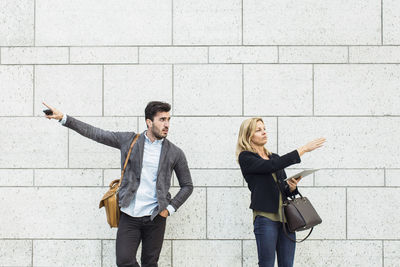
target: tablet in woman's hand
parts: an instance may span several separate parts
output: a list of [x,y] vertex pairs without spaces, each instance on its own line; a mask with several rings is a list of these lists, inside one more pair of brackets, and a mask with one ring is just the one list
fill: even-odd
[[300,177],[300,176],[304,178],[306,176],[315,172],[319,170],[320,169],[306,169],[308,170],[304,170],[289,177],[284,180],[285,181],[290,180],[288,179],[296,178]]

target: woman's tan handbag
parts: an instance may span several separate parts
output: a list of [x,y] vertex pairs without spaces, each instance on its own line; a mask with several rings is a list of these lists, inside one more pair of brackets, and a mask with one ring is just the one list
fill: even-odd
[[138,138],[140,134],[137,134],[133,140],[126,158],[123,169],[121,174],[121,178],[112,181],[109,186],[111,188],[107,192],[102,198],[99,205],[99,208],[105,207],[106,213],[107,221],[111,228],[114,227],[118,227],[120,216],[120,210],[118,200],[118,191],[124,176],[126,166],[130,156],[132,149]]

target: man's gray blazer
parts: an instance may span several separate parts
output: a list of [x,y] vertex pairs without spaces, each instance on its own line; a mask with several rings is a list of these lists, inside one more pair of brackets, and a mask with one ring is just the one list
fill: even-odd
[[[162,145],[156,185],[158,203],[158,207],[151,216],[152,219],[170,204],[177,210],[187,199],[193,191],[193,186],[190,173],[185,156],[182,150],[165,138]],[[68,115],[65,126],[95,141],[121,150],[121,168],[123,168],[124,163],[133,139],[137,133],[131,132],[115,132],[103,130],[92,126]],[[127,207],[132,200],[139,186],[142,166],[145,139],[144,134],[141,134],[133,148],[127,165],[122,183],[119,192],[119,203],[120,207]],[[171,178],[173,169],[175,172],[181,189],[172,200],[169,191],[171,182]]]

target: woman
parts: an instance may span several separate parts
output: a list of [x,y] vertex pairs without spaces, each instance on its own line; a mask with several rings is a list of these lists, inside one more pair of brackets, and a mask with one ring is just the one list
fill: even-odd
[[[289,267],[293,265],[296,243],[288,239],[283,232],[281,215],[282,199],[298,194],[297,185],[301,178],[292,179],[285,182],[286,175],[284,169],[289,166],[300,162],[300,156],[317,148],[321,147],[325,140],[324,138],[317,139],[283,156],[279,156],[268,151],[265,147],[267,140],[266,130],[262,118],[252,118],[246,120],[241,124],[237,146],[236,153],[241,170],[251,192],[251,201],[250,208],[253,209],[253,215],[254,231],[257,244],[259,267],[274,267],[275,253],[276,250],[279,267]],[[295,233],[289,233],[291,238],[295,240]],[[282,197],[281,190],[284,194]]]

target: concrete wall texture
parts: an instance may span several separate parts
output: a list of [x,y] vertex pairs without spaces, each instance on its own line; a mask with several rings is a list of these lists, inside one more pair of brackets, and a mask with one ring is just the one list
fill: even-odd
[[[103,129],[144,131],[144,107],[150,99],[172,102],[170,139],[186,152],[196,189],[184,206],[169,218],[160,266],[186,267],[199,266],[244,267],[257,266],[257,257],[248,190],[235,160],[235,146],[241,121],[252,116],[264,117],[269,136],[268,149],[283,154],[323,135],[328,141],[324,148],[304,156],[302,163],[287,170],[288,174],[307,168],[322,168],[313,176],[304,178],[299,189],[311,199],[324,222],[317,227],[309,240],[297,246],[295,266],[399,266],[400,256],[400,142],[400,2],[395,0],[279,0],[148,0],[144,1],[68,0],[0,0],[0,266],[115,266],[115,230],[106,225],[104,210],[98,210],[98,203],[111,180],[119,177],[119,151],[93,142],[43,117],[42,99],[64,112]],[[179,187],[175,178],[170,193],[176,193]]]

